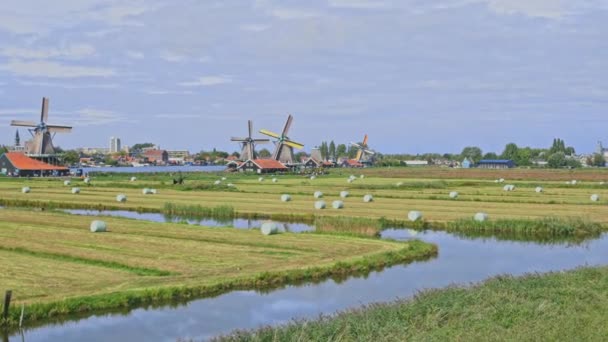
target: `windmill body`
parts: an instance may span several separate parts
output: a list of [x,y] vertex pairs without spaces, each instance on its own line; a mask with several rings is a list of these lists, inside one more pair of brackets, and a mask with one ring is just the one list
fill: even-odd
[[368,147],[368,136],[366,133],[362,142],[363,143],[357,143],[351,142],[351,145],[358,149],[357,154],[355,158],[356,161],[363,164],[372,164],[374,159],[376,152]]
[[248,137],[232,137],[231,141],[239,142],[242,147],[240,158],[243,162],[250,159],[256,159],[257,157],[255,150],[255,144],[263,144],[271,141],[268,139],[254,139],[252,136],[253,128],[253,124],[250,119],[248,122]]
[[305,146],[300,143],[294,141],[290,139],[287,135],[291,126],[293,119],[292,115],[289,115],[286,123],[281,134],[278,134],[268,130],[262,129],[260,133],[277,139],[275,142],[275,149],[271,158],[285,164],[294,164],[295,159],[293,150],[294,148],[301,149]]
[[36,156],[55,155],[55,149],[52,142],[53,138],[56,133],[67,133],[71,132],[72,126],[51,125],[47,124],[48,119],[49,99],[43,97],[40,121],[38,124],[34,122],[15,120],[11,121],[11,126],[24,127],[28,127],[28,129],[32,135],[32,141],[29,143],[26,151],[31,156]]

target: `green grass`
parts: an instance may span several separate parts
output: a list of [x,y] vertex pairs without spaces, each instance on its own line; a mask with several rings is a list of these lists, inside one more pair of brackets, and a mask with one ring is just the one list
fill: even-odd
[[226,205],[222,205],[214,207],[203,207],[200,205],[182,205],[171,203],[165,203],[161,212],[167,215],[178,216],[193,218],[213,218],[222,220],[223,219],[233,219],[235,216],[235,211],[233,207]]
[[536,234],[548,236],[599,236],[603,230],[601,225],[581,218],[569,218],[548,217],[536,220],[522,219],[503,219],[480,222],[470,219],[465,219],[447,223],[446,230],[464,232],[468,231],[493,232],[509,232],[517,234]]
[[494,278],[472,288],[452,287],[447,289],[426,291],[417,295],[413,299],[374,305],[311,321],[301,321],[278,327],[269,327],[254,331],[241,331],[217,339],[223,341],[425,341],[604,341],[608,335],[606,320],[608,314],[608,267],[580,268],[573,271],[541,275],[530,275],[519,278],[504,276]]

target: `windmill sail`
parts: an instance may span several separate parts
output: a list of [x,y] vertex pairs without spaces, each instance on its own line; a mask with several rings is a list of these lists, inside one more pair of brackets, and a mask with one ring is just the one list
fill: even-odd
[[244,161],[251,159],[256,159],[255,146],[257,144],[263,144],[271,141],[268,139],[255,139],[252,137],[253,131],[253,124],[250,119],[248,122],[248,136],[243,138],[239,137],[232,137],[231,141],[239,142],[242,146],[241,155],[240,159]]
[[268,130],[264,129],[260,130],[260,133],[278,139],[275,143],[275,149],[273,153],[272,158],[285,164],[294,164],[294,157],[293,148],[301,149],[305,146],[300,143],[294,141],[289,138],[288,135],[290,129],[293,121],[293,116],[289,115],[281,134],[278,134]]

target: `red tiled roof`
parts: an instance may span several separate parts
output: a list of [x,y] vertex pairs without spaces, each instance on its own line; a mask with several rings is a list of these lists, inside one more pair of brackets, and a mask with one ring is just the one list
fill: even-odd
[[346,159],[346,163],[350,166],[355,166],[360,167],[358,166],[362,167],[363,165],[363,164],[357,161],[352,159],[348,159],[347,161]]
[[6,152],[5,155],[14,167],[20,170],[59,170],[63,171],[68,169],[66,167],[54,166],[31,158],[22,153],[12,152]]
[[273,159],[255,159],[251,161],[260,167],[260,168],[267,169],[282,169],[286,170],[288,168],[280,162]]
[[148,150],[144,152],[145,157],[146,156],[162,156],[164,154],[165,150]]

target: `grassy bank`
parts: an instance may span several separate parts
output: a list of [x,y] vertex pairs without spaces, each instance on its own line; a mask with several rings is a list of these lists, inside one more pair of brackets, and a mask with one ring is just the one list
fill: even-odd
[[573,271],[543,275],[531,275],[520,278],[504,276],[494,278],[471,288],[452,288],[423,292],[411,300],[370,306],[313,321],[303,321],[276,328],[266,328],[256,331],[240,332],[218,339],[222,341],[439,341],[447,340],[468,341],[604,341],[608,335],[606,320],[608,313],[608,267],[580,268]]
[[0,275],[0,290],[12,289],[14,304],[8,324],[13,325],[17,322],[22,302],[25,306],[25,323],[68,314],[102,310],[131,308],[137,306],[213,295],[235,289],[268,288],[301,281],[313,281],[333,277],[340,279],[352,274],[361,274],[393,264],[431,257],[438,252],[435,246],[417,241],[404,243],[320,234],[282,234],[264,237],[258,230],[243,230],[199,227],[167,223],[163,224],[104,216],[110,231],[106,233],[91,233],[88,228],[92,218],[49,212],[37,212],[34,216],[30,210],[0,209]]

